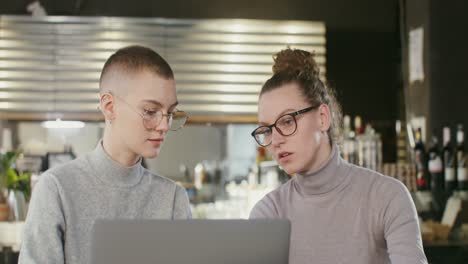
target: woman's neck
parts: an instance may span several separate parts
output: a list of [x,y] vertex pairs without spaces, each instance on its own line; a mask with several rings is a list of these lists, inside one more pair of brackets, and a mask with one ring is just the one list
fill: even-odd
[[127,147],[124,145],[123,141],[116,136],[116,135],[111,132],[111,128],[106,125],[103,137],[103,147],[105,152],[115,161],[122,165],[127,167],[132,166],[139,161],[141,157],[134,153]]

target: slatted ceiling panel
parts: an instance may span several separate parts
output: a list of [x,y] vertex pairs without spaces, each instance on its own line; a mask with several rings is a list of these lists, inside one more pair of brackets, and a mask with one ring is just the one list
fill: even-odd
[[203,74],[191,73],[180,73],[176,75],[177,81],[180,82],[190,83],[191,82],[201,82],[216,83],[220,82],[221,79],[223,83],[261,83],[271,76],[267,75],[253,74],[217,74],[207,73]]
[[0,113],[3,112],[51,112],[55,111],[55,107],[50,101],[42,102],[32,102],[24,101],[20,102],[8,101],[9,102],[0,101]]
[[[309,23],[306,27],[295,27],[297,34],[294,38],[283,32],[271,21],[258,21],[221,20],[219,21],[201,22],[195,26],[191,25],[184,25],[177,27],[170,27],[167,31],[168,36],[166,53],[166,57],[175,70],[180,95],[187,93],[195,93],[197,89],[186,89],[195,81],[209,82],[213,87],[234,84],[231,86],[244,85],[247,89],[242,89],[238,93],[246,94],[248,89],[250,94],[254,94],[247,100],[245,96],[241,101],[243,105],[235,105],[234,101],[218,95],[211,97],[223,104],[205,109],[209,111],[224,111],[232,113],[256,113],[257,95],[263,83],[271,76],[272,54],[284,48],[288,45],[309,50],[315,50],[318,59],[322,64],[322,72],[325,73],[324,67],[325,57],[325,43],[323,25],[319,24],[319,29],[312,27],[316,32],[308,32],[307,28],[311,28]],[[290,30],[294,29],[293,22],[286,28]],[[192,77],[194,72],[201,77]],[[180,86],[181,82],[184,86],[187,82],[187,88]]]
[[31,92],[25,91],[3,91],[1,92],[0,93],[0,100],[2,100],[10,102],[26,102],[47,101],[53,101],[55,98],[55,92],[43,92],[40,97],[36,97],[34,98],[29,96]]
[[265,67],[262,65],[242,65],[234,64],[212,63],[193,63],[189,65],[182,63],[174,63],[170,66],[172,66],[173,70],[177,72],[209,72],[213,73],[215,72],[238,73],[265,73]]
[[0,100],[7,100],[10,102],[30,102],[47,101],[51,101],[58,100],[56,101],[78,102],[89,102],[97,104],[99,101],[99,93],[81,93],[73,92],[69,93],[63,92],[43,92],[40,97],[29,97],[30,93],[27,91],[23,91],[19,92],[15,91],[10,91],[8,92],[0,92]]
[[201,84],[193,83],[184,84],[184,83],[177,82],[177,87],[178,91],[186,91],[192,93],[212,93],[235,94],[253,94],[257,95],[260,91],[260,86],[256,84],[238,84],[240,83],[232,84],[209,84],[205,83]]
[[222,34],[200,33],[196,32],[194,33],[182,32],[186,35],[180,35],[170,34],[173,32],[169,32],[168,46],[177,45],[182,41],[187,41],[193,43],[202,43],[211,42],[231,44],[231,43],[244,44],[252,44],[259,43],[261,37],[261,41],[266,42],[275,43],[284,43],[293,45],[296,44],[320,44],[325,42],[323,37],[288,36],[284,37],[276,35],[254,35],[240,34],[238,33],[234,34],[220,33]]
[[[179,101],[183,101],[187,103],[210,102],[217,102],[236,103],[240,102],[247,103],[256,103],[259,97],[255,94],[250,95],[246,94],[204,94],[200,95],[196,94],[182,94],[178,96]],[[98,103],[99,99],[99,93],[83,93],[69,92],[71,93],[63,92],[56,93],[54,92],[46,92],[39,98],[28,98],[28,100],[33,102],[38,101],[43,101],[52,100],[56,99],[58,101],[77,102]],[[25,97],[28,95],[28,92],[0,92],[0,99],[8,99],[12,101],[26,101]]]
[[[243,64],[241,63],[250,64],[262,64],[265,72],[265,68],[269,68],[269,72],[271,75],[272,58],[271,53],[261,54],[237,54],[215,53],[205,52],[207,53],[183,52],[175,50],[173,51],[166,52],[166,56],[170,58],[175,64],[179,63],[183,63],[192,62],[199,63],[203,62],[208,63],[225,63],[227,64],[232,63]],[[324,63],[326,58],[317,56],[317,63]]]
[[240,102],[247,103],[251,103],[255,104],[258,100],[258,96],[256,95],[252,95],[238,94],[234,95],[224,94],[205,94],[201,95],[193,94],[182,94],[178,96],[178,99],[187,103],[200,102],[215,102],[236,103]]
[[37,86],[37,82],[33,81],[16,81],[18,80],[10,81],[0,80],[0,91],[18,91],[16,90],[25,91],[47,91],[51,90],[51,91],[55,90],[55,88],[54,84],[45,85],[42,82],[42,86]]
[[56,109],[60,109],[59,112],[62,113],[67,113],[86,112],[97,112],[98,110],[98,106],[97,102],[79,102],[69,101],[67,102],[63,101],[59,101],[61,102],[56,102],[55,105]]
[[[18,81],[14,80],[12,81],[0,81],[0,91],[9,91],[14,92],[20,90],[20,91],[35,92],[40,92],[42,97],[43,92],[60,90],[61,91],[68,91],[91,92],[95,93],[99,90],[96,87],[96,83],[94,80],[91,82],[82,82],[84,81],[76,82],[58,82],[60,81],[52,82],[40,82],[40,86],[37,81]],[[60,89],[55,88],[60,86]]]
[[[193,112],[202,111],[208,113],[216,112],[218,113],[222,113],[223,115],[232,114],[249,114],[257,111],[257,107],[256,105],[234,104],[205,104],[201,105],[197,104],[185,104],[184,107],[184,111],[189,112]],[[201,110],[196,110],[199,109]]]
[[74,91],[87,92],[91,92],[95,93],[99,91],[98,84],[97,85],[98,80],[94,81],[95,80],[86,82],[82,81],[71,81],[65,82],[59,81],[55,82],[56,87],[60,87],[59,91]]
[[17,16],[0,16],[0,111],[14,116],[18,113],[44,112],[50,115],[88,113],[91,119],[96,119],[98,100],[98,83],[100,72],[105,61],[115,50],[124,46],[139,44],[151,47],[167,59],[175,72],[178,92],[179,107],[193,116],[203,116],[256,115],[258,94],[263,83],[271,76],[272,54],[288,46],[314,51],[323,75],[325,75],[325,29],[322,23],[302,21],[274,21],[231,19],[190,20],[174,19],[118,18],[76,17],[58,17],[36,18]]

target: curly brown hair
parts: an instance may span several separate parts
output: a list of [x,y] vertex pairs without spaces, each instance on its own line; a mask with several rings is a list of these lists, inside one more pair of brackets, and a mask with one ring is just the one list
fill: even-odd
[[304,50],[287,48],[277,53],[273,56],[274,61],[273,70],[273,76],[265,82],[261,90],[260,95],[278,88],[286,84],[292,83],[296,83],[304,97],[311,105],[322,104],[328,105],[331,113],[331,122],[329,130],[327,131],[330,145],[340,142],[341,136],[342,114],[341,107],[336,98],[335,91],[320,79],[320,70],[315,58],[315,54]]

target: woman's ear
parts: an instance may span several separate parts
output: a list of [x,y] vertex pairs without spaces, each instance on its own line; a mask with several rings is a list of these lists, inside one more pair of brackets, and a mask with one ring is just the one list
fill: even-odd
[[326,104],[322,104],[318,109],[319,116],[320,120],[320,130],[323,132],[327,132],[329,129],[331,125],[331,112],[329,106]]
[[100,109],[104,116],[106,121],[111,122],[115,117],[115,110],[114,97],[109,93],[102,93],[100,97]]

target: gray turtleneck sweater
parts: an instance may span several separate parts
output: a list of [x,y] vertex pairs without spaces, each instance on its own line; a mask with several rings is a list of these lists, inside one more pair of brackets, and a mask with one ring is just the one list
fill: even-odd
[[250,218],[285,218],[291,220],[290,264],[328,264],[332,263],[367,264],[425,264],[427,261],[423,250],[417,214],[409,192],[401,182],[373,171],[349,164],[340,157],[336,146],[334,146],[330,158],[317,170],[307,175],[296,175],[286,183],[267,195],[255,205],[251,213]]
[[115,218],[140,219],[185,219],[191,217],[189,201],[185,189],[166,178],[154,174],[142,167],[141,162],[131,167],[124,167],[111,159],[104,150],[101,141],[95,150],[82,157],[58,167],[47,171],[43,174],[34,189],[25,225],[22,246],[20,252],[19,263],[25,264],[34,263],[90,263],[91,241],[91,230],[96,219],[111,219]]

